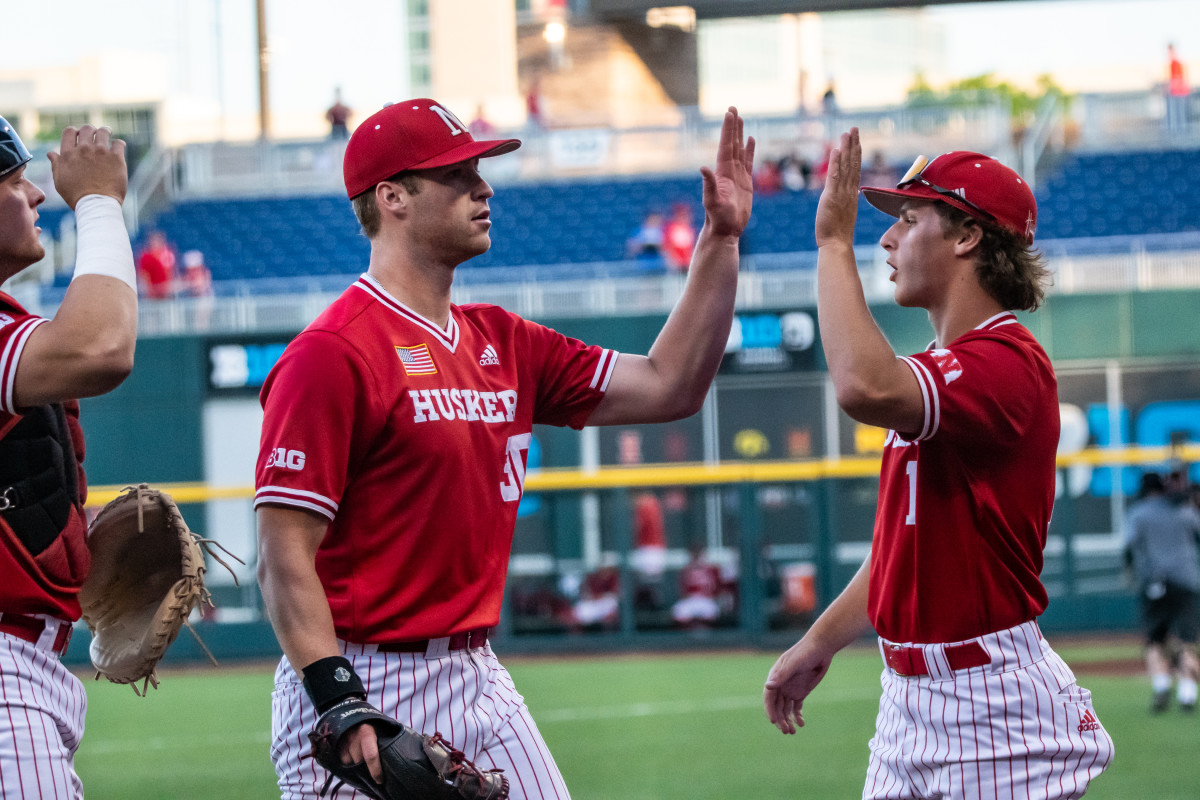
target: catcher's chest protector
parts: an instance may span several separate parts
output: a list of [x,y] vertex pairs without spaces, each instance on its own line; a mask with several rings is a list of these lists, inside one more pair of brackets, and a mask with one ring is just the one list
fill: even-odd
[[69,525],[73,509],[80,504],[80,468],[73,443],[67,415],[60,403],[31,409],[0,438],[0,519],[9,527],[31,555],[37,556],[50,547]]

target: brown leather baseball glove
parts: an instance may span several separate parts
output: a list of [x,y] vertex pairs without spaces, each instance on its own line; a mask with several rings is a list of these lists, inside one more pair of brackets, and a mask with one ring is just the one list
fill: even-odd
[[89,527],[88,543],[92,566],[80,592],[82,615],[93,636],[88,653],[98,673],[112,682],[132,685],[137,694],[144,694],[148,686],[158,686],[155,668],[197,604],[212,601],[203,581],[206,569],[201,546],[232,573],[232,569],[211,551],[210,540],[202,539],[190,530],[170,495],[143,484],[130,487],[102,508]]
[[[364,700],[351,696],[323,712],[309,736],[314,759],[331,774],[321,791],[321,797],[345,784],[376,800],[505,800],[509,793],[509,785],[501,770],[481,770],[437,733],[431,736],[420,733],[383,714]],[[383,784],[374,783],[365,763],[342,764],[338,753],[342,737],[352,728],[363,723],[375,726],[384,778]]]

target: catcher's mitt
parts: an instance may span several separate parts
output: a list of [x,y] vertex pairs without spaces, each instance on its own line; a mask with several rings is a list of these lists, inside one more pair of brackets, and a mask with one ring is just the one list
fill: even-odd
[[[500,770],[481,771],[438,734],[431,736],[420,733],[383,714],[364,700],[349,697],[323,713],[309,737],[312,744],[313,756],[330,774],[321,792],[325,796],[334,780],[333,792],[344,783],[377,800],[456,800],[506,800],[510,786]],[[384,779],[383,785],[374,782],[364,762],[346,765],[339,759],[339,743],[348,730],[361,723],[369,723],[375,728]]]
[[204,584],[205,565],[201,545],[227,569],[233,570],[210,550],[211,541],[202,539],[190,530],[170,495],[141,484],[132,486],[102,508],[89,527],[88,542],[92,566],[80,592],[81,613],[93,636],[88,653],[98,674],[115,683],[131,684],[136,692],[143,695],[149,685],[157,686],[156,666],[197,604],[212,601]]

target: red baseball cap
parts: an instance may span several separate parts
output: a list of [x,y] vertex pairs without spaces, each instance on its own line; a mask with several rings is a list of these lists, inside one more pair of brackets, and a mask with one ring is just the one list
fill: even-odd
[[343,165],[344,179],[348,196],[353,198],[401,171],[445,166],[477,158],[496,156],[516,150],[522,143],[517,139],[475,141],[468,129],[455,115],[435,100],[420,98],[389,105],[367,118],[357,127],[347,143]]
[[920,155],[894,189],[879,187],[862,187],[861,192],[873,206],[892,216],[898,216],[904,199],[915,198],[944,202],[978,219],[994,222],[1024,238],[1028,245],[1033,243],[1037,214],[1036,200],[1030,188],[1015,171],[988,156],[968,151],[955,151],[938,156],[932,162]]

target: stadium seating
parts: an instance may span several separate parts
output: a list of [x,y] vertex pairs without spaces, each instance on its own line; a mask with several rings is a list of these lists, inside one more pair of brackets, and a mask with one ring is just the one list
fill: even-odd
[[[470,263],[475,277],[485,268],[495,268],[495,279],[522,275],[534,265],[606,264],[606,269],[618,275],[626,241],[650,208],[666,213],[675,202],[690,203],[698,221],[702,219],[699,175],[663,175],[620,179],[498,185],[493,203],[493,249]],[[354,274],[365,269],[369,250],[344,196],[319,196],[185,201],[173,206],[153,222],[181,250],[195,248],[203,251],[216,281]],[[1200,197],[1194,192],[1190,178],[1200,174],[1200,150],[1180,151],[1064,155],[1038,186],[1039,240],[1088,239],[1200,231]],[[814,190],[757,195],[753,218],[744,236],[743,253],[756,254],[806,252],[815,249],[812,226],[818,195]],[[856,243],[866,245],[877,241],[891,220],[862,202]],[[571,273],[538,266],[538,275],[544,279]]]
[[1200,199],[1192,185],[1200,172],[1200,150],[1067,155],[1039,187],[1039,237],[1059,239],[1158,234],[1200,231]]

